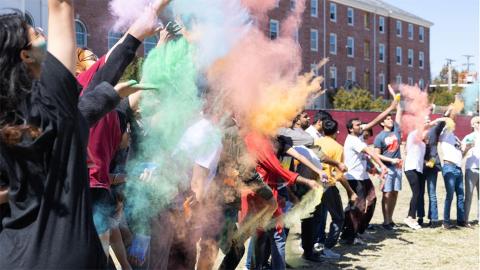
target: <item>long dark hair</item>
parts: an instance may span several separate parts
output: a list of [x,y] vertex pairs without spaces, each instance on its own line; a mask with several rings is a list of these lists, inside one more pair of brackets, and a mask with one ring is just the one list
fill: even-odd
[[0,139],[8,144],[15,144],[22,140],[23,135],[29,135],[35,137],[39,135],[39,129],[26,124],[24,117],[20,112],[19,108],[21,104],[30,94],[32,85],[32,79],[25,64],[20,57],[21,50],[26,48],[29,44],[28,33],[29,26],[23,14],[18,10],[12,9],[0,16],[0,113]]

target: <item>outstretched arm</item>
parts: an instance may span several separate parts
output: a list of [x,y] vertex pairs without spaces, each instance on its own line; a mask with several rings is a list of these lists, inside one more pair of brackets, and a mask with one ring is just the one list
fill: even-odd
[[74,28],[74,15],[73,0],[48,0],[48,32],[49,36],[48,45],[48,51],[64,65],[73,75],[75,74],[76,58],[75,49],[76,51],[76,44]]
[[[391,93],[393,99],[390,106],[371,121],[362,127],[364,131],[370,129],[377,124],[383,119],[396,108],[399,103],[400,99],[395,94],[392,90],[390,93]],[[389,84],[389,89],[390,91],[391,87]]]

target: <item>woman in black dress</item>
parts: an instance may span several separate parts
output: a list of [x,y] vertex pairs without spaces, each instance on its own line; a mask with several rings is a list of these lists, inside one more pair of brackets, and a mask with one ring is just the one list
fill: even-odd
[[124,83],[114,87],[106,82],[100,83],[93,92],[81,97],[83,101],[90,99],[95,106],[79,106],[80,89],[74,76],[75,64],[75,41],[73,0],[49,0],[49,40],[47,53],[45,38],[39,31],[28,25],[22,14],[15,10],[0,16],[0,269],[103,269],[107,261],[93,223],[86,159],[86,149],[89,125],[116,106],[122,97],[134,92]]

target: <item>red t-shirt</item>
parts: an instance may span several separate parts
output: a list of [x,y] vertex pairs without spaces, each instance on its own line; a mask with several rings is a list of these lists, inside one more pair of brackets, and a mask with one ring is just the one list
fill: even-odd
[[[117,112],[114,110],[107,114],[94,125],[90,127],[87,151],[88,155],[87,161],[89,165],[89,170],[90,188],[99,188],[110,189],[109,166],[121,142],[122,135],[121,133],[119,116]],[[90,68],[76,77],[78,81],[85,90],[97,71],[105,64],[105,56],[103,56]]]
[[[281,203],[278,199],[278,186],[287,182],[287,186],[294,184],[299,174],[290,171],[282,167],[281,164],[276,155],[271,141],[266,137],[257,133],[251,132],[245,136],[245,142],[248,152],[257,159],[257,165],[256,170],[263,179],[264,181],[272,190],[274,198],[277,200],[278,206],[274,214],[275,217],[280,216],[282,213]],[[255,194],[251,193],[249,194],[242,194],[242,215],[247,214],[249,206],[249,202],[256,202]]]

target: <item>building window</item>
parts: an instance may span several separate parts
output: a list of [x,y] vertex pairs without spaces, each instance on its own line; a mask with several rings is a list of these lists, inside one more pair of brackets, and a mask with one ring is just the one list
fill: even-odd
[[311,16],[313,17],[317,17],[318,15],[318,0],[312,0],[310,1],[311,5]]
[[382,16],[380,16],[379,19],[379,31],[380,33],[384,33],[385,27],[385,18]]
[[347,56],[350,57],[354,57],[354,38],[352,37],[348,37],[347,40]]
[[269,27],[270,31],[270,39],[273,40],[277,38],[279,34],[279,21],[277,20],[272,19],[271,18]]
[[355,67],[351,66],[347,66],[347,81],[354,82],[355,82]]
[[336,6],[336,4],[332,3],[330,3],[330,20],[334,22],[336,22],[336,16],[337,18],[336,14],[337,15],[336,9],[337,11]]
[[382,73],[380,73],[379,76],[379,92],[380,94],[384,94],[385,92],[385,75]]
[[329,41],[330,46],[329,50],[330,54],[332,54],[336,55],[337,53],[337,35],[333,33],[330,33],[330,43]]
[[335,66],[331,66],[329,69],[329,79],[330,85],[328,86],[335,88],[337,87],[337,68]]
[[396,23],[396,35],[399,37],[403,36],[402,35],[402,22],[399,20],[397,20]]
[[412,77],[408,77],[407,81],[408,79],[408,85],[413,86],[414,85],[413,78]]
[[408,24],[408,38],[409,40],[413,40],[414,32],[413,24]]
[[118,32],[110,31],[108,33],[108,49],[110,49],[122,38],[123,34]]
[[414,54],[413,49],[408,49],[408,66],[411,67],[413,66],[413,62]]
[[315,29],[311,29],[310,32],[310,39],[311,51],[318,51],[318,30]]
[[419,52],[419,68],[423,69],[424,67],[424,54],[423,52]]
[[382,64],[385,60],[385,45],[381,43],[379,45],[379,62],[382,62]]
[[87,32],[84,23],[79,20],[75,20],[75,25],[76,39],[77,47],[81,47],[80,48],[88,46],[87,45]]
[[367,12],[365,12],[364,17],[364,25],[365,29],[369,30],[370,29],[369,25],[370,27],[370,14]]
[[425,86],[425,83],[423,79],[420,79],[419,82],[419,88],[422,90],[424,90]]
[[296,6],[296,0],[290,0],[290,2],[289,6],[290,10],[293,10],[291,11],[295,10]]
[[312,64],[311,65],[311,71],[313,72],[315,76],[318,76],[318,64],[314,64],[316,63]]
[[401,65],[402,63],[402,51],[401,47],[396,47],[396,63],[397,65]]
[[354,9],[352,8],[348,8],[347,11],[347,19],[348,25],[349,25],[353,26],[354,24]]
[[402,76],[398,74],[396,77],[396,84],[401,84],[402,82]]
[[370,42],[366,40],[365,42],[364,40],[364,58],[366,59],[370,59]]
[[420,42],[424,42],[424,28],[425,27],[421,26],[419,28],[419,40]]
[[158,38],[155,36],[150,36],[144,40],[144,53],[145,57],[150,51],[151,50],[156,47],[157,41],[158,43]]

